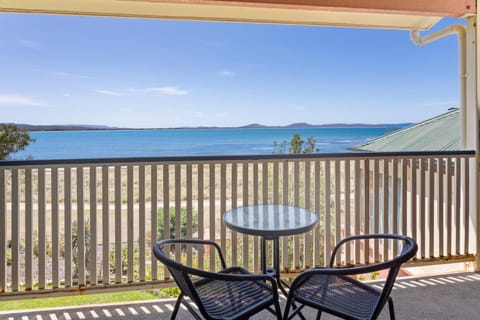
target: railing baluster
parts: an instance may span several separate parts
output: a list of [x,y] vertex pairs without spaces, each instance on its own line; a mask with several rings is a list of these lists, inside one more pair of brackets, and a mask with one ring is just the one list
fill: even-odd
[[[262,200],[264,204],[268,204],[269,203],[268,196],[268,162],[264,160],[262,168]],[[268,252],[272,253],[272,258],[273,256],[273,247],[271,243],[268,244],[271,247],[267,247]],[[257,239],[257,243],[253,243],[255,247],[256,245],[257,251],[260,251],[258,237],[253,238]],[[260,267],[258,269],[260,272]]]
[[[170,232],[170,185],[169,181],[170,173],[169,165],[165,163],[162,167],[163,173],[163,194],[162,198],[163,204],[163,239],[168,239],[171,237]],[[164,264],[164,277],[168,279],[169,272]],[[199,257],[203,254],[202,247],[199,253]],[[199,258],[199,266],[201,262],[203,267],[203,260]],[[203,228],[203,223],[201,227]]]
[[[398,220],[402,217],[399,215],[398,208],[399,204],[398,193],[398,161],[394,158],[392,161],[392,218],[393,226],[392,224],[393,233],[399,233],[399,228],[400,224]],[[398,246],[393,245],[393,256],[398,256]]]
[[417,210],[417,174],[418,170],[417,165],[420,160],[416,158],[412,158],[410,163],[411,167],[410,166],[411,178],[411,204],[410,208],[411,224],[411,236],[415,239],[419,239],[417,222],[418,220],[418,215],[420,212],[420,210]]
[[[150,212],[151,226],[151,246],[157,242],[158,222],[158,193],[157,195],[158,189],[157,184],[158,168],[156,164],[151,164],[151,190],[150,196],[151,200],[150,202],[151,208]],[[156,257],[152,253],[151,258],[151,270],[152,280],[158,280],[158,265]]]
[[46,216],[45,199],[46,201],[45,192],[45,169],[41,167],[38,171],[38,283],[39,289],[44,289],[46,284],[46,236],[47,238],[46,229]]
[[461,192],[462,194],[461,187],[461,158],[457,157],[455,160],[455,245],[456,255],[460,255],[461,251],[460,250],[460,233],[461,223],[460,219],[461,205]]
[[[249,205],[248,198],[248,187],[249,183],[248,182],[248,163],[243,161],[242,166],[242,204],[243,206],[247,206]],[[249,263],[249,256],[250,258],[249,249],[249,237],[247,234],[243,234],[242,237],[242,250],[243,248],[242,255],[242,264],[244,268],[248,269]]]
[[335,238],[334,242],[336,243],[340,241],[342,239],[341,232],[341,191],[340,193],[341,188],[340,167],[340,163],[338,159],[337,159],[333,161],[334,167],[334,184],[335,188],[334,192],[335,206]]
[[[199,163],[198,168],[198,234],[200,239],[204,239],[204,182],[204,163]],[[203,246],[200,246],[198,253],[198,264],[199,268],[204,268],[204,263],[203,259],[204,253]]]
[[273,164],[273,202],[274,204],[278,204],[279,202],[279,163],[278,161],[274,161]]
[[[380,212],[379,210],[380,204],[379,193],[380,195],[379,186],[379,163],[378,159],[374,159],[373,162],[373,218],[373,233],[379,233],[379,222]],[[375,239],[374,244],[374,261],[377,262],[381,259],[379,257],[380,255],[380,250],[379,241]]]
[[[210,223],[209,221],[210,238],[213,242],[216,240],[215,228],[216,222],[215,224],[216,217],[215,213],[216,213],[215,203],[216,197],[215,187],[216,167],[215,163],[211,162],[209,166],[209,188],[210,192],[209,197],[209,213]],[[215,270],[215,255],[211,251],[210,258],[210,270]],[[247,254],[246,258],[249,259]]]
[[[220,243],[221,247],[224,253],[227,252],[226,226],[223,222],[223,215],[226,211],[227,186],[227,167],[225,162],[220,163]],[[188,181],[187,184],[188,186]]]
[[140,165],[138,170],[139,174],[139,223],[139,260],[139,281],[144,282],[146,279],[146,218],[145,205],[146,201],[145,192],[145,181],[146,183],[145,174],[145,165]]
[[130,283],[134,281],[134,225],[134,201],[133,197],[134,191],[134,185],[133,166],[128,164],[127,169],[127,220],[126,224],[127,232],[127,281]]
[[[294,197],[294,206],[298,207],[300,204],[300,172],[299,174],[300,168],[300,161],[295,159],[294,164],[294,176],[293,174],[294,182],[294,187],[293,191]],[[294,242],[294,270],[299,270],[300,268],[300,237],[299,235],[295,235],[293,236]]]
[[446,168],[445,172],[446,178],[446,235],[447,253],[446,256],[450,258],[453,254],[452,249],[452,231],[453,233],[452,225],[453,221],[452,217],[453,213],[452,206],[452,172],[454,171],[452,167],[452,161],[451,157],[446,157]]
[[[237,163],[233,161],[231,170],[232,178],[231,176],[232,182],[231,191],[232,203],[231,208],[233,209],[237,208],[237,193],[238,183],[237,178],[238,172]],[[237,236],[237,232],[236,232],[232,230],[231,232],[232,246],[232,264],[234,265],[238,265],[238,257],[237,250],[238,252]]]
[[12,203],[11,215],[12,225],[12,238],[11,242],[12,256],[12,266],[11,270],[12,276],[12,291],[15,292],[19,291],[19,270],[20,266],[19,255],[20,237],[19,212],[20,214],[19,205],[19,169],[12,169],[12,189],[11,193]]
[[59,218],[59,205],[58,192],[59,194],[58,185],[58,167],[51,167],[51,211],[52,247],[52,286],[54,289],[59,287],[59,259],[60,255],[59,250],[59,229],[60,225]]
[[427,212],[426,207],[425,178],[426,174],[426,165],[425,167],[426,159],[421,157],[419,160],[420,164],[419,168],[420,174],[420,204],[419,208],[420,220],[419,228],[420,232],[420,237],[416,238],[417,242],[420,242],[419,247],[420,257],[425,259],[426,255],[426,230],[428,227],[426,224],[426,216]]
[[[345,237],[351,236],[351,186],[351,178],[350,174],[351,164],[350,160],[346,159],[344,162],[344,166],[345,182],[344,186],[345,204]],[[351,250],[350,246],[347,246],[345,252],[345,259],[347,264],[352,261],[351,254]],[[317,208],[317,214],[320,212]],[[317,192],[319,193],[319,189]]]
[[[355,190],[354,197],[355,209],[354,230],[354,234],[360,234],[360,214],[361,192],[361,181],[360,160],[355,158],[354,162],[355,166],[354,177],[354,182]],[[354,263],[360,263],[360,252],[357,246],[355,246],[354,259]]]
[[[268,162],[264,160],[262,168],[262,198],[263,204],[267,204],[269,203],[268,194]],[[258,237],[254,236],[254,252],[256,251],[260,251],[259,245],[260,246],[259,242]],[[267,252],[270,253],[273,258],[273,247],[271,243],[267,243]],[[255,254],[258,258],[261,254]],[[258,267],[259,272],[260,271],[260,267]],[[268,255],[267,253],[267,257],[268,259]]]
[[438,220],[437,218],[438,238],[438,252],[439,250],[438,256],[442,257],[445,256],[444,247],[445,249],[444,226],[444,176],[445,178],[444,171],[444,158],[437,158],[437,179],[438,183],[437,194],[437,212]]
[[0,232],[0,293],[6,292],[7,288],[7,229],[7,219],[6,196],[6,191],[5,170],[0,168],[0,228],[3,228],[2,232]]
[[[193,199],[192,192],[193,194],[192,187],[193,189],[192,182],[192,164],[188,162],[186,169],[186,212],[187,217],[186,226],[186,238],[193,238],[192,230],[193,232],[193,208],[192,201],[193,203],[192,197]],[[187,264],[191,266],[192,264],[192,246],[188,246],[187,251]],[[224,243],[223,244],[222,249],[225,250]]]
[[402,221],[400,234],[401,233],[407,235],[407,204],[408,184],[407,169],[409,161],[408,159],[404,158],[401,161],[402,168],[401,173],[402,171],[401,186],[402,184],[401,201],[401,217]]
[[[364,162],[364,206],[363,210],[364,218],[364,233],[369,235],[370,231],[370,171],[369,167],[370,160],[366,159]],[[364,246],[364,261],[369,263],[370,259],[370,245],[369,241],[365,241]]]
[[[175,209],[174,210],[175,214],[175,218],[174,237],[178,239],[183,237],[181,233],[182,226],[181,223],[181,192],[181,167],[179,163],[174,165],[174,183],[175,187],[174,196]],[[175,246],[175,258],[177,261],[181,261],[181,246]],[[163,227],[169,226],[168,224]]]
[[[259,203],[259,163],[254,161],[253,168],[253,205],[258,205]],[[260,268],[260,260],[259,258],[261,253],[259,249],[259,237],[254,235],[253,240],[253,271],[257,273],[261,271]],[[264,202],[265,204],[265,199]]]
[[470,187],[470,159],[462,157],[464,164],[464,178],[465,176],[464,183],[464,192],[463,213],[463,219],[464,241],[464,254],[469,254],[470,252],[469,246],[470,236],[469,237],[470,232],[469,228],[470,224],[469,220],[470,220],[469,216],[470,212],[470,191],[469,193]]
[[115,174],[114,182],[115,202],[115,283],[121,283],[122,281],[123,270],[122,261],[122,197],[122,186],[121,181],[122,169],[121,165],[116,165],[114,174]]
[[65,287],[68,288],[72,286],[72,206],[71,191],[72,187],[71,178],[71,167],[65,165],[64,170],[64,218],[65,240]]
[[[285,160],[281,163],[283,164],[282,173],[282,202],[284,205],[288,205],[288,195],[289,173],[289,160]],[[289,266],[289,250],[288,246],[289,238],[291,237],[282,237],[282,271],[284,270],[288,270]]]
[[32,290],[33,286],[33,221],[33,200],[32,183],[33,179],[32,174],[32,168],[26,168],[25,173],[25,290]]
[[[383,202],[382,213],[383,213],[382,220],[383,224],[382,233],[390,233],[389,226],[389,170],[389,159],[383,159],[383,181],[382,185],[383,189]],[[386,260],[388,259],[388,243],[385,241],[383,241],[383,259]]]
[[102,262],[103,272],[102,284],[105,285],[109,284],[110,280],[110,260],[109,225],[110,220],[109,217],[109,209],[110,205],[109,192],[109,166],[105,165],[102,168]]
[[[312,173],[311,170],[311,164],[309,160],[305,160],[305,169],[304,176],[305,184],[304,182],[305,188],[305,204],[304,208],[311,210],[310,194],[311,190],[310,185],[311,184],[310,179]],[[312,232],[310,231],[306,233],[305,232],[303,242],[304,240],[304,251],[303,255],[304,259],[304,268],[310,268],[312,265]]]
[[325,236],[324,243],[325,263],[329,263],[330,259],[331,249],[331,198],[330,193],[331,179],[330,168],[331,164],[330,160],[326,160],[324,164],[325,166],[325,176],[324,187],[325,193],[324,202],[325,200],[324,223]]
[[436,233],[435,222],[435,217],[434,219],[435,213],[435,158],[428,158],[429,186],[429,195],[428,193],[429,202],[428,221],[428,225],[429,233],[428,231],[429,239],[428,243],[429,251],[429,257],[434,257],[435,231]]
[[85,237],[85,226],[84,207],[84,203],[83,180],[84,178],[83,173],[83,167],[79,166],[76,168],[77,176],[77,257],[78,279],[78,286],[81,287],[85,286],[85,281],[86,277],[85,272],[85,244],[86,246]]
[[89,269],[90,279],[89,283],[92,285],[97,285],[97,171],[97,166],[89,166],[89,186],[90,196],[89,200],[90,204],[90,216],[89,214],[90,222],[90,256],[89,260],[90,262]]

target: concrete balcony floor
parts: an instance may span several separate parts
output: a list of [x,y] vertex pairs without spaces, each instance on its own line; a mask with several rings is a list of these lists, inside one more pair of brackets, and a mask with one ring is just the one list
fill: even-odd
[[[399,278],[392,293],[394,300],[397,319],[480,319],[479,295],[480,289],[480,273],[455,273],[424,277]],[[170,314],[175,302],[175,299],[161,299],[156,301],[140,302],[126,304],[96,305],[58,309],[11,312],[0,312],[0,319],[5,320],[102,320],[112,319],[145,320],[155,319],[157,320],[170,319]],[[192,317],[185,309],[181,309],[177,317],[180,320],[192,319]],[[270,313],[264,312],[251,319],[257,320],[264,319],[275,319]],[[307,319],[315,319],[316,313],[306,309],[304,313]],[[379,319],[389,319],[388,308],[384,309]],[[335,317],[324,314],[321,319],[336,319]],[[282,297],[283,305],[286,299]]]

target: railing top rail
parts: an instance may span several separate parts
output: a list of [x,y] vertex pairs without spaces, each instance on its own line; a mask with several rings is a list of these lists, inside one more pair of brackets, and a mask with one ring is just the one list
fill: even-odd
[[211,156],[177,156],[155,157],[140,157],[108,158],[61,159],[49,160],[4,160],[0,161],[0,167],[22,167],[26,166],[61,165],[80,165],[125,164],[137,164],[141,163],[145,164],[163,162],[161,163],[188,162],[210,162],[243,161],[269,160],[273,161],[315,159],[350,159],[399,158],[433,157],[462,156],[475,156],[475,150],[460,150],[458,151],[427,151],[405,152],[362,152],[340,153],[290,154],[254,155],[233,155]]

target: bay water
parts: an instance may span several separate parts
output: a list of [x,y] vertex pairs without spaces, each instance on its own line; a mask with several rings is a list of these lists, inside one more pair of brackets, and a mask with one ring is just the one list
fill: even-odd
[[393,130],[392,127],[369,127],[367,128],[292,128],[226,129],[167,129],[145,130],[99,130],[77,131],[40,131],[30,132],[31,137],[35,139],[25,150],[12,155],[12,159],[20,160],[28,158],[36,160],[53,159],[77,159],[133,157],[191,156],[208,155],[262,155],[276,153],[274,142],[281,143],[286,140],[286,149],[288,153],[289,142],[294,134],[298,132],[304,140],[311,136],[315,137],[317,147],[320,153],[350,152],[348,148],[371,139],[381,136]]

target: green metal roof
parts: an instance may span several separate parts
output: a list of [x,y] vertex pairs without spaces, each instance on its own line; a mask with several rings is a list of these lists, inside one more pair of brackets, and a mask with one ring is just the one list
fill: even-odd
[[387,152],[392,151],[434,151],[461,150],[461,139],[460,114],[459,109],[453,109],[448,112],[435,117],[413,125],[393,132],[383,136],[352,147],[349,149],[356,151]]

